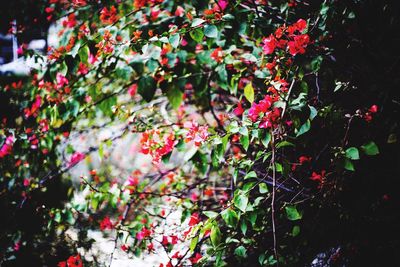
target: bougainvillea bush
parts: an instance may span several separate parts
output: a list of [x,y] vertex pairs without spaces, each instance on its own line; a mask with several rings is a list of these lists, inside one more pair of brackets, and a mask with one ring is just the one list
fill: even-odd
[[[207,1],[133,0],[51,0],[47,1],[16,1],[3,16],[13,24],[9,31],[18,37],[40,25],[55,25],[58,45],[49,47],[46,54],[36,53],[23,43],[18,48],[19,55],[36,61],[28,77],[3,77],[1,82],[0,179],[1,219],[1,266],[112,266],[117,250],[135,258],[160,253],[164,255],[160,266],[305,266],[382,266],[384,262],[396,263],[395,253],[399,246],[399,190],[395,185],[399,160],[397,147],[399,99],[398,88],[397,24],[399,18],[392,1],[377,1],[229,0]],[[114,250],[103,262],[89,255],[94,241],[87,235],[91,231],[100,231],[113,241]],[[118,141],[127,138],[132,141],[120,154],[121,159],[133,154],[142,161],[118,172],[118,164],[106,160]],[[114,129],[94,145],[76,146],[74,140],[108,127]],[[71,183],[70,172],[79,165],[87,165],[91,172],[82,174],[78,183]],[[92,169],[94,159],[103,162],[99,168]],[[76,231],[77,238],[69,239],[69,231]]]

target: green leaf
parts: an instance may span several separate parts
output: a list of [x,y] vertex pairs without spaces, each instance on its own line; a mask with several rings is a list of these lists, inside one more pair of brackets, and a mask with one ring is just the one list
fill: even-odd
[[190,36],[191,36],[193,40],[199,43],[201,43],[203,39],[204,35],[203,30],[200,28],[198,28],[190,32]]
[[189,246],[191,252],[192,252],[194,251],[196,247],[198,242],[198,238],[200,237],[196,236],[191,240],[190,246],[190,248]]
[[267,148],[268,148],[268,146],[271,140],[271,134],[267,131],[266,131],[262,139],[261,140],[262,144]]
[[79,57],[81,62],[86,63],[88,62],[88,60],[90,52],[89,48],[86,44],[85,46],[81,47],[78,53]]
[[213,225],[211,229],[211,233],[210,236],[212,245],[215,247],[219,245],[221,241],[221,232],[218,226],[219,225],[215,225],[217,224]]
[[204,34],[206,37],[213,38],[217,38],[218,34],[218,30],[216,26],[214,25],[206,25],[204,28]]
[[180,35],[178,33],[171,35],[169,38],[169,42],[173,48],[177,48],[179,46],[180,40]]
[[219,214],[217,212],[211,211],[204,211],[203,214],[209,218],[211,219],[216,218]]
[[344,168],[349,171],[355,171],[355,169],[353,163],[351,162],[352,161],[346,158],[344,164]]
[[360,159],[359,154],[359,153],[358,149],[354,147],[351,147],[347,149],[345,153],[346,153],[346,157],[352,160],[358,160]]
[[150,102],[154,96],[156,89],[156,83],[152,77],[150,76],[142,76],[139,81],[138,86],[138,91],[139,93],[143,98],[145,100],[148,102]]
[[192,22],[191,27],[195,27],[200,25],[206,21],[200,18],[194,18]]
[[259,192],[262,194],[267,193],[269,191],[266,183],[260,183],[259,186]]
[[297,236],[300,232],[300,227],[296,225],[296,227],[295,225],[292,229],[292,235],[293,237]]
[[167,92],[167,97],[171,105],[174,109],[178,109],[180,106],[182,101],[183,93],[179,88],[173,86],[172,88],[171,86]]
[[251,171],[245,175],[244,179],[257,178],[257,175],[255,171]]
[[248,202],[248,197],[246,195],[242,194],[239,194],[235,196],[233,200],[236,207],[243,212],[245,213]]
[[306,119],[308,120],[301,126],[296,135],[296,137],[297,137],[309,131],[311,127],[311,123],[310,119]]
[[241,135],[240,138],[240,142],[243,146],[243,147],[247,152],[247,150],[249,146],[249,136],[245,135]]
[[285,207],[286,214],[288,219],[292,221],[298,220],[302,218],[302,216],[298,211],[296,207],[297,206],[289,205]]
[[376,144],[372,141],[362,146],[361,147],[361,148],[366,155],[373,156],[379,154],[379,150]]
[[226,223],[229,226],[236,227],[237,223],[238,223],[239,217],[238,215],[233,209],[229,208],[225,210],[221,213],[221,215],[223,219]]
[[246,221],[242,220],[240,227],[243,234],[244,235],[246,235],[247,231],[247,225]]
[[244,90],[244,94],[247,100],[251,103],[255,102],[254,101],[254,89],[251,82],[250,82],[245,86]]
[[245,258],[246,256],[246,248],[242,246],[240,246],[236,248],[234,252],[234,254],[238,256],[238,257]]

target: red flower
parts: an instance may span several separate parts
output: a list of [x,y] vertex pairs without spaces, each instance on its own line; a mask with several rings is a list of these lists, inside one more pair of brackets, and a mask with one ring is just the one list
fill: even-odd
[[201,126],[199,126],[197,122],[192,121],[188,121],[184,123],[184,127],[188,129],[188,133],[187,133],[185,141],[186,142],[194,141],[195,145],[199,146],[207,139],[209,135],[208,131],[208,127],[207,125]]
[[67,261],[67,263],[68,267],[83,267],[83,264],[80,256],[79,254],[75,256],[70,256]]
[[103,230],[109,229],[113,229],[114,225],[113,224],[108,216],[106,216],[100,223],[100,229]]
[[151,234],[151,230],[150,230],[145,227],[143,227],[141,231],[136,234],[136,239],[140,241],[141,240],[142,240],[147,237],[149,237]]
[[310,162],[311,161],[311,157],[304,156],[300,156],[299,158],[299,162],[301,165],[307,162]]
[[315,172],[313,172],[310,178],[311,180],[316,181],[320,183],[320,187],[322,183],[325,178],[326,171],[325,170],[321,170],[320,174],[319,174]]
[[103,23],[106,24],[112,24],[118,20],[117,13],[117,11],[115,7],[113,6],[109,9],[109,11],[107,7],[105,7],[101,10],[100,14],[100,18]]
[[211,54],[210,57],[216,61],[217,63],[221,63],[223,60],[223,52],[221,47],[216,48]]
[[80,62],[78,67],[78,71],[77,74],[80,75],[86,75],[89,71],[88,66],[85,64],[81,62]]
[[368,111],[371,113],[377,113],[378,111],[378,106],[376,105],[372,105],[369,109]]
[[193,226],[199,223],[200,222],[199,215],[198,213],[193,213],[190,218],[189,222],[189,226]]
[[199,253],[197,253],[191,258],[189,258],[189,259],[192,264],[196,264],[202,257],[203,256]]
[[294,37],[293,41],[289,41],[288,44],[289,49],[289,53],[294,56],[297,54],[303,54],[305,53],[305,49],[309,43],[310,40],[308,35],[306,34],[301,34],[303,35],[298,35]]

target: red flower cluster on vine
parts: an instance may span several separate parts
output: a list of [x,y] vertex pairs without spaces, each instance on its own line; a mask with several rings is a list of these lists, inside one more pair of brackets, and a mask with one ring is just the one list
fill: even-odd
[[307,23],[304,19],[300,19],[295,23],[287,27],[285,26],[279,27],[275,32],[275,33],[263,39],[263,50],[265,54],[272,54],[278,48],[287,50],[293,56],[300,54],[304,54],[306,48],[310,42],[309,34],[302,34],[307,27]]

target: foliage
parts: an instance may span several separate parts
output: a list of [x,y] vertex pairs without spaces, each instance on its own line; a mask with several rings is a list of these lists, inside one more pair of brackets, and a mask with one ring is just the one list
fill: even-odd
[[[351,221],[353,215],[340,205],[351,180],[368,171],[368,165],[397,143],[398,123],[388,128],[394,117],[390,115],[378,122],[383,104],[390,99],[390,92],[376,102],[374,98],[359,99],[360,92],[354,86],[355,81],[336,65],[335,53],[341,49],[331,35],[353,25],[361,1],[323,1],[200,1],[141,0],[129,1],[52,0],[41,8],[42,16],[61,25],[59,47],[49,47],[48,55],[39,55],[22,46],[24,57],[34,58],[38,64],[30,77],[4,82],[0,91],[12,113],[2,114],[0,137],[0,162],[1,206],[6,218],[2,220],[1,251],[3,266],[20,266],[27,257],[32,266],[58,265],[73,266],[112,265],[108,262],[97,263],[81,257],[91,248],[88,230],[99,229],[115,238],[115,248],[137,256],[163,249],[170,259],[163,266],[239,265],[246,260],[251,266],[292,265],[310,262],[317,253],[338,245],[349,251],[357,245],[344,239],[343,243],[327,242],[322,248],[315,244],[314,233],[330,230],[314,226],[330,220]],[[151,159],[151,166],[136,168],[114,179],[113,165],[92,171],[81,179],[79,186],[72,186],[68,173],[74,167],[95,157],[103,160],[116,141],[127,137],[137,138],[140,143],[139,153]],[[116,131],[99,144],[80,151],[68,143],[82,134],[109,126],[116,127]],[[165,231],[168,220],[177,210],[180,214],[180,225],[173,233]],[[78,228],[78,241],[68,240],[67,231]],[[383,139],[375,132],[381,128],[390,139]],[[84,195],[83,203],[73,197],[74,193]]]

